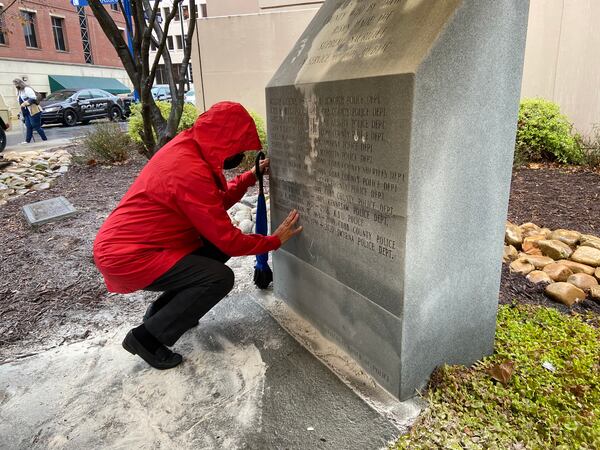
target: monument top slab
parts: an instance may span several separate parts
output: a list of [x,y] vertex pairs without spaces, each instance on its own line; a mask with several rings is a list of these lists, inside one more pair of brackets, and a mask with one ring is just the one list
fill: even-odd
[[406,73],[414,73],[425,58],[450,17],[455,13],[461,4],[462,0],[446,0],[442,1],[428,0],[336,0],[326,2],[296,44],[271,81],[269,86],[308,83]]

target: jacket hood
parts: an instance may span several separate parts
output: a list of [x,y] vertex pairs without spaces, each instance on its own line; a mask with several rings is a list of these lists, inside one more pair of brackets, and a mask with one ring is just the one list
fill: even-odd
[[241,152],[262,149],[262,147],[254,121],[250,115],[241,104],[233,102],[221,102],[214,105],[204,113],[199,116],[192,128],[184,132],[186,137],[192,139],[198,148],[203,160],[209,165],[214,175],[220,180],[222,185],[227,186],[223,172],[224,160]]

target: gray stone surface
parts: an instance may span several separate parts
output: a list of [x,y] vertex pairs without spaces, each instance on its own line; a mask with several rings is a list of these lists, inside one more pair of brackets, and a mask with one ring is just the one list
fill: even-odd
[[274,255],[275,293],[353,354],[365,369],[393,394],[405,400],[423,386],[432,370],[441,363],[469,364],[492,351],[500,273],[504,220],[506,215],[529,3],[521,0],[389,0],[383,1],[327,0],[267,87],[269,146],[272,161],[271,200],[273,223],[279,223],[293,207],[300,211],[305,232]]
[[196,449],[380,449],[401,433],[390,420],[369,406],[324,365],[295,340],[249,294],[234,294],[220,303],[177,343],[176,349],[184,355],[185,361],[180,367],[166,371],[154,370],[122,349],[120,343],[128,329],[126,325],[114,334],[60,347],[34,356],[0,365],[0,448],[5,449],[131,449],[135,448]]
[[22,208],[26,218],[31,225],[39,225],[63,218],[69,217],[76,213],[76,210],[70,202],[63,196],[58,197],[26,205]]

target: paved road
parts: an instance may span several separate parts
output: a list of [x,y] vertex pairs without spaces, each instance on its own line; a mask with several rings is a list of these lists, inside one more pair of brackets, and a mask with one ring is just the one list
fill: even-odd
[[[43,127],[49,140],[65,139],[69,139],[82,136],[88,131],[93,129],[94,124],[102,121],[94,121],[87,125],[82,125],[71,127],[67,127],[60,125],[47,125]],[[18,144],[24,141],[24,129],[17,124],[13,125],[14,129],[11,128],[7,134],[7,146],[19,145]],[[127,129],[127,122],[120,122],[121,127],[125,132]],[[41,140],[35,131],[34,134],[34,138],[36,142],[42,141]]]

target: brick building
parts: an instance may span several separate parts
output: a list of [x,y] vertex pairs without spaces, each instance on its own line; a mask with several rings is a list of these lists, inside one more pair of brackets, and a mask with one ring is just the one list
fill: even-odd
[[[67,75],[115,78],[125,84],[130,85],[129,79],[114,49],[104,34],[89,7],[75,7],[67,0],[20,0],[10,6],[12,1],[0,0],[0,10],[9,7],[0,17],[0,92],[11,106],[16,109],[16,101],[12,80],[16,77],[25,77],[30,85],[42,94],[49,92],[49,84],[48,75]],[[116,6],[106,5],[117,25],[125,34],[125,22],[121,12],[117,10]]]

